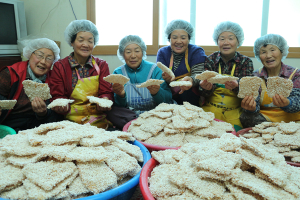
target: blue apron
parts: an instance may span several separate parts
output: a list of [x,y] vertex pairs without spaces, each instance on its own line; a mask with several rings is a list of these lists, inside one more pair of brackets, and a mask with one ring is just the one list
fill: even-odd
[[[133,109],[137,115],[137,117],[142,113],[149,110],[154,109],[157,105],[148,89],[144,87],[145,88],[137,88],[136,85],[140,85],[141,83],[132,84],[129,79],[129,81],[125,84],[124,88],[127,98],[127,105],[129,108],[133,108]],[[150,70],[147,78],[146,81],[150,79],[154,70],[157,64],[153,64]],[[126,70],[125,65],[121,66],[122,74],[128,78],[129,78],[128,74]]]

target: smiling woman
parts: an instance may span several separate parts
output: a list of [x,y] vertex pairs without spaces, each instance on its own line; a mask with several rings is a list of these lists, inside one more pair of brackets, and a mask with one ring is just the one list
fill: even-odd
[[[241,78],[247,76],[253,76],[253,65],[250,58],[239,53],[237,50],[243,43],[244,39],[244,33],[242,28],[239,24],[229,21],[225,21],[217,25],[214,30],[213,37],[214,41],[220,50],[208,56],[208,60],[205,65],[210,66],[212,70],[221,74]],[[239,89],[239,85],[238,81],[228,81],[223,84],[216,84],[214,85],[206,80],[200,82],[200,90],[202,95],[206,97],[205,105],[202,108],[207,112],[213,112],[216,118],[232,124],[237,132],[239,130],[243,127],[238,117],[242,114],[241,101],[237,96]]]
[[[256,40],[254,46],[254,52],[257,59],[262,62],[263,68],[255,71],[253,75],[260,77],[263,81],[259,93],[260,94],[256,100],[251,96],[242,100],[242,106],[244,111],[240,118],[245,128],[249,127],[253,127],[256,125],[266,121],[273,122],[281,122],[300,121],[300,78],[300,70],[291,66],[286,65],[282,62],[287,56],[289,47],[286,40],[281,36],[277,34],[268,34],[261,37]],[[270,77],[278,77],[291,80],[293,83],[293,88],[288,97],[281,94],[276,94],[271,98],[269,93],[267,91],[268,83],[267,79]],[[280,88],[280,85],[276,86]]]
[[164,72],[163,75],[164,80],[169,84],[173,81],[189,81],[191,86],[171,87],[173,98],[177,103],[182,105],[184,101],[186,101],[194,105],[199,105],[199,96],[191,90],[193,88],[197,89],[199,84],[199,80],[194,77],[205,70],[211,70],[211,68],[205,68],[204,64],[206,59],[206,56],[203,48],[190,44],[190,40],[194,37],[194,29],[192,25],[188,22],[184,20],[178,19],[170,22],[167,26],[165,30],[165,37],[170,41],[170,46],[163,47],[158,51],[157,56],[157,62],[160,62],[171,69],[176,77],[172,78],[171,76]]
[[158,79],[163,80],[162,76],[162,72],[160,68],[154,63],[149,62],[145,60],[147,58],[146,53],[147,48],[143,40],[139,36],[135,35],[130,35],[123,37],[119,44],[119,48],[117,52],[118,58],[125,64],[114,70],[113,74],[121,74],[125,76],[130,79],[129,82],[124,85],[114,83],[112,87],[113,89],[115,100],[116,105],[122,107],[131,107],[135,112],[138,115],[146,111],[148,111],[154,108],[161,103],[170,103],[172,100],[172,95],[170,89],[165,81],[160,85],[151,85],[146,88],[144,87],[140,88],[136,86],[145,82],[150,79]]
[[49,85],[51,90],[52,97],[51,101],[61,98],[64,99],[73,99],[76,101],[71,104],[63,107],[59,106],[52,108],[55,112],[65,115],[65,118],[71,121],[81,124],[89,123],[100,128],[107,128],[113,124],[110,121],[106,119],[106,113],[104,112],[111,110],[111,107],[103,107],[97,104],[95,105],[89,102],[88,96],[93,96],[114,101],[113,100],[113,94],[111,84],[103,80],[103,77],[109,76],[109,70],[108,65],[105,61],[95,57],[92,55],[92,51],[99,41],[99,34],[96,26],[90,20],[74,20],[65,28],[65,39],[74,51],[67,57],[58,61],[54,66],[52,71],[53,77],[50,81]]
[[49,71],[54,62],[58,61],[60,51],[55,42],[46,38],[39,38],[31,41],[23,48],[23,56],[30,60],[17,63],[11,66],[9,66],[0,71],[0,100],[18,100],[13,110],[2,110],[0,113],[0,124],[2,124],[11,127],[17,131],[37,127],[41,124],[62,120],[62,116],[60,116],[46,107],[50,102],[48,99],[45,103],[40,97],[35,97],[31,102],[25,92],[22,83],[25,80],[31,80],[40,83],[48,83],[51,78]]

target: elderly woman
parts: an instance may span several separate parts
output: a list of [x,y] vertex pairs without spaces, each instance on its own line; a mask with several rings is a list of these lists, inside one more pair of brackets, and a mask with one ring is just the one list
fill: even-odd
[[[254,48],[255,57],[263,64],[263,67],[255,71],[254,75],[263,79],[259,92],[260,96],[255,100],[251,95],[244,98],[241,105],[244,111],[240,118],[241,121],[244,127],[252,127],[265,121],[274,122],[282,122],[299,121],[300,119],[300,70],[296,68],[286,65],[282,62],[287,56],[289,47],[286,41],[282,36],[275,34],[268,34],[259,38],[255,41]],[[267,85],[266,85],[268,77],[273,77],[278,76],[283,78],[292,80],[293,84],[293,88],[289,97],[285,97],[277,93],[273,98],[269,97],[266,91]]]
[[[212,70],[219,73],[219,74],[233,76],[240,78],[247,76],[252,76],[253,70],[253,64],[250,58],[237,52],[237,48],[243,44],[244,38],[243,30],[239,24],[229,21],[225,21],[217,25],[214,30],[213,39],[220,50],[208,56],[211,61],[206,63],[206,65],[211,65]],[[237,96],[239,87],[238,81],[228,81],[224,84],[212,84],[206,80],[200,82],[200,90],[203,96],[205,96],[205,104],[202,108],[206,111],[212,112],[215,114],[215,118],[225,121],[232,124],[236,131],[241,129],[242,125],[239,119],[242,112],[241,105],[241,100]]]
[[45,103],[40,97],[35,97],[31,103],[26,93],[25,94],[22,82],[25,80],[31,80],[40,83],[48,83],[50,78],[48,73],[50,70],[54,62],[58,61],[60,52],[59,48],[55,42],[46,38],[38,38],[30,41],[23,49],[23,56],[30,60],[16,63],[3,69],[0,73],[0,100],[18,100],[13,110],[4,110],[0,111],[0,124],[11,127],[17,131],[33,128],[42,124],[62,120],[62,117],[58,115],[54,112],[47,108],[47,106],[50,102],[48,99]]
[[[172,70],[175,75],[175,80],[190,81],[192,84],[193,88],[199,86],[199,80],[195,79],[195,75],[200,73],[206,70],[210,70],[210,68],[204,68],[206,57],[204,50],[196,45],[189,44],[190,40],[193,36],[194,29],[190,23],[186,21],[182,20],[172,20],[167,26],[165,33],[170,43],[170,46],[167,46],[160,49],[157,54],[157,62],[160,62],[167,66]],[[176,88],[171,88],[174,100],[179,104],[183,104],[183,101],[187,101],[194,105],[199,105],[199,95],[197,95],[193,92],[192,87],[174,87]],[[170,77],[167,73],[163,73],[163,78],[169,83],[173,81],[171,75]]]
[[146,51],[147,47],[144,42],[139,36],[133,35],[128,35],[121,40],[119,44],[119,48],[117,54],[120,60],[125,64],[121,66],[114,70],[113,74],[122,74],[130,79],[128,83],[124,86],[116,83],[112,86],[113,90],[115,99],[115,104],[122,107],[131,107],[135,111],[137,115],[154,108],[159,104],[163,102],[168,103],[172,101],[172,94],[170,89],[166,82],[164,82],[160,85],[153,85],[146,88],[137,88],[136,86],[150,79],[158,79],[163,80],[162,75],[162,70],[158,68],[156,64],[146,61]]
[[110,108],[105,108],[89,103],[87,96],[93,96],[105,99],[113,100],[113,94],[111,84],[103,80],[104,77],[110,74],[109,71],[108,64],[103,60],[97,58],[92,55],[92,51],[98,42],[99,36],[96,26],[90,20],[74,20],[66,28],[64,33],[66,42],[75,50],[71,54],[55,63],[53,70],[53,74],[49,84],[51,89],[52,101],[59,98],[68,99],[74,99],[75,101],[69,106],[59,106],[52,108],[56,112],[65,115],[66,119],[82,124],[85,123],[89,123],[100,128],[106,128],[112,123],[106,119],[106,114],[104,111],[110,110]]

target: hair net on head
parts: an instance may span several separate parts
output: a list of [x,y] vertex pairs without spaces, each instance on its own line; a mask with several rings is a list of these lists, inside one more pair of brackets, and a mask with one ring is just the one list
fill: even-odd
[[124,55],[124,51],[126,47],[130,44],[137,44],[142,50],[143,55],[142,59],[145,60],[147,57],[146,53],[147,47],[143,40],[138,36],[136,35],[128,35],[121,39],[121,40],[119,44],[119,47],[117,51],[117,55],[120,60],[124,63],[125,63]]
[[254,44],[254,48],[253,48],[255,56],[257,59],[257,60],[261,61],[259,57],[260,53],[260,50],[262,46],[270,44],[278,47],[282,54],[282,58],[281,61],[283,61],[287,56],[289,52],[289,50],[288,52],[289,47],[286,40],[281,36],[277,34],[268,34],[256,39],[256,40]]
[[23,49],[23,56],[29,59],[32,53],[37,50],[42,48],[46,48],[52,50],[54,54],[54,61],[53,63],[60,59],[59,52],[60,54],[60,50],[56,43],[54,41],[47,38],[37,38],[39,39],[34,39],[29,42]]
[[79,32],[89,32],[93,34],[94,38],[94,47],[96,46],[99,40],[99,34],[96,26],[95,25],[95,24],[88,20],[74,20],[67,26],[64,32],[64,35],[65,39],[70,46],[71,46],[71,38]]
[[175,30],[183,30],[187,32],[191,39],[193,36],[194,29],[191,23],[190,23],[184,20],[178,19],[176,20],[174,20],[169,23],[168,24],[165,31],[166,36],[169,37],[170,34]]
[[222,34],[224,32],[232,32],[236,37],[238,41],[239,42],[238,47],[242,46],[244,39],[244,34],[243,30],[239,24],[229,21],[225,21],[220,23],[215,27],[213,35],[213,39],[215,42],[217,46],[218,44],[218,39],[221,33]]

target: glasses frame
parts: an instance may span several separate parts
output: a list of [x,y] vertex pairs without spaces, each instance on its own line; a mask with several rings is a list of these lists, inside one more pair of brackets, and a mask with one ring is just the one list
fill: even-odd
[[43,55],[41,54],[45,54],[43,52],[39,51],[38,52],[42,53],[40,54],[35,53],[38,51],[34,51],[33,53],[34,53],[38,60],[43,60],[44,58],[46,62],[49,63],[53,63],[54,59],[55,58],[46,57]]

